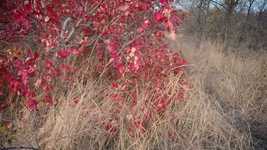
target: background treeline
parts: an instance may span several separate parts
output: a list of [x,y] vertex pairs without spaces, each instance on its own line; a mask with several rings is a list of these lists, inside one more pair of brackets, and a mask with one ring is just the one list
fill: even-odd
[[201,41],[209,39],[216,42],[220,42],[224,43],[226,49],[238,47],[243,47],[255,50],[261,49],[266,50],[267,48],[267,0],[177,0],[176,4],[180,5],[187,10],[190,16],[187,20],[185,24],[185,32],[196,36]]

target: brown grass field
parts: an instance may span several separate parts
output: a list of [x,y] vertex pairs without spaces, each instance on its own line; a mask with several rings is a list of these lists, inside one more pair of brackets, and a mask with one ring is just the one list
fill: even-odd
[[[62,150],[109,149],[113,150],[117,149],[124,150],[162,150],[166,149],[181,150],[202,150],[206,149],[227,150],[267,150],[267,53],[262,51],[254,52],[240,49],[240,53],[229,52],[225,54],[220,43],[203,42],[199,45],[195,44],[194,39],[180,37],[177,41],[170,44],[181,51],[190,64],[187,69],[187,75],[193,88],[189,91],[187,100],[177,104],[170,111],[175,114],[174,118],[167,115],[159,118],[152,126],[150,130],[140,137],[133,137],[128,135],[125,128],[126,125],[124,120],[129,117],[129,108],[124,107],[119,127],[120,130],[117,136],[108,136],[104,130],[94,121],[96,117],[101,117],[105,118],[109,116],[110,105],[109,101],[99,103],[98,99],[102,95],[101,91],[107,83],[101,78],[97,85],[92,74],[93,70],[90,64],[84,66],[83,72],[79,73],[79,80],[65,92],[59,92],[55,93],[55,97],[59,97],[60,102],[55,108],[48,110],[44,108],[37,113],[31,113],[23,109],[18,112],[12,112],[17,131],[11,135],[13,139],[12,146],[22,146],[39,147],[46,150]],[[177,77],[171,77],[171,81],[167,90],[175,90],[176,86]],[[81,100],[74,107],[72,103],[72,99],[78,96]],[[170,139],[166,131],[174,130],[174,137]],[[18,114],[24,115],[23,119],[15,119],[20,118]],[[142,97],[142,91],[139,98],[145,99],[147,97]],[[3,139],[3,145],[8,144]]]

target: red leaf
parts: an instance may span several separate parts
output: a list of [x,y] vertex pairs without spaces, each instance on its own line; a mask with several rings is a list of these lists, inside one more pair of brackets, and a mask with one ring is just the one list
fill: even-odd
[[44,98],[44,102],[50,106],[54,105],[53,104],[53,101],[51,96],[50,95],[46,95]]
[[93,33],[92,32],[88,27],[84,28],[83,27],[83,32],[84,36],[89,36]]
[[60,50],[57,52],[57,56],[60,58],[64,59],[70,56],[70,54],[71,54],[69,50],[63,49],[64,50]]
[[38,104],[36,100],[33,98],[29,98],[27,99],[26,100],[26,107],[31,111],[37,110],[37,104]]
[[167,20],[167,19],[161,11],[157,11],[159,12],[155,12],[154,15],[154,19],[158,22],[162,22],[166,20]]
[[165,5],[166,4],[170,3],[169,2],[169,0],[160,0],[160,3]]
[[116,89],[117,88],[119,87],[118,83],[114,82],[112,82],[112,88]]
[[47,59],[46,61],[45,59],[45,65],[46,69],[50,69],[54,67],[54,65],[52,61],[52,60]]

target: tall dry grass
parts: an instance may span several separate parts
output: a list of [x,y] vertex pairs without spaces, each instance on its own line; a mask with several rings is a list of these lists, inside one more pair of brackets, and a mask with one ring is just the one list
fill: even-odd
[[[91,73],[94,69],[90,67],[85,67],[73,87],[71,87],[65,92],[60,92],[54,95],[58,98],[60,103],[54,108],[47,112],[45,108],[34,115],[27,112],[22,112],[25,119],[17,121],[20,128],[16,134],[17,144],[29,144],[42,149],[62,149],[66,150],[81,149],[123,149],[135,150],[158,149],[202,150],[207,149],[235,149],[239,150],[254,149],[264,149],[264,141],[266,137],[263,132],[267,133],[267,104],[266,97],[267,82],[266,75],[267,66],[266,59],[267,55],[263,53],[252,52],[243,56],[236,54],[224,54],[221,46],[207,42],[203,43],[199,46],[194,45],[193,40],[188,40],[180,39],[173,45],[179,49],[183,49],[183,54],[192,65],[188,67],[187,74],[193,87],[189,92],[188,100],[173,105],[172,109],[164,116],[159,116],[153,123],[148,131],[140,137],[129,136],[126,128],[130,113],[130,109],[126,106],[122,108],[121,118],[119,126],[120,130],[118,135],[112,136],[106,133],[96,119],[100,118],[106,119],[110,117],[111,103],[107,100],[102,100],[103,96],[102,90],[106,87],[106,82],[103,78],[96,80]],[[177,87],[176,82],[179,78],[171,76],[168,91],[175,90]],[[143,99],[149,98],[144,96],[141,91],[138,98]],[[77,98],[81,100],[76,104],[73,100]],[[167,131],[173,131],[171,138]],[[170,117],[168,113],[172,114]]]

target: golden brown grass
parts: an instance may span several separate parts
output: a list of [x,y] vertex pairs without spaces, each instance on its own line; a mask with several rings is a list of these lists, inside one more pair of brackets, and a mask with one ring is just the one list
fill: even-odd
[[[192,65],[188,67],[187,74],[193,87],[188,96],[188,100],[175,104],[173,108],[167,113],[173,113],[172,117],[160,117],[151,125],[151,129],[139,138],[128,135],[126,131],[126,121],[129,117],[130,113],[128,106],[122,108],[121,118],[119,126],[120,130],[119,134],[115,136],[109,136],[97,121],[97,118],[108,118],[111,114],[109,113],[111,105],[108,100],[104,101],[100,99],[103,97],[101,90],[107,86],[103,79],[95,81],[88,72],[92,71],[91,67],[85,68],[87,75],[82,75],[79,81],[75,82],[74,86],[68,89],[66,93],[60,92],[55,95],[60,102],[55,108],[51,109],[47,112],[45,108],[34,115],[24,111],[24,121],[18,120],[21,129],[16,133],[17,139],[17,144],[29,144],[34,146],[38,146],[42,149],[62,149],[66,150],[79,149],[127,149],[131,150],[164,149],[199,150],[210,149],[220,149],[224,150],[233,149],[242,150],[263,148],[262,142],[266,137],[263,132],[267,132],[267,128],[263,127],[267,125],[267,106],[266,97],[267,82],[266,75],[267,65],[266,60],[267,54],[252,52],[243,56],[238,54],[231,54],[225,55],[220,46],[206,42],[201,44],[200,48],[193,45],[193,41],[180,39],[175,45],[179,49],[183,49],[183,54]],[[167,90],[174,90],[178,86],[174,83],[179,79],[175,77],[171,77],[171,81]],[[173,138],[169,138],[168,131],[172,130],[174,134]],[[78,97],[81,100],[75,105],[73,100]],[[147,99],[140,93],[140,99]]]

